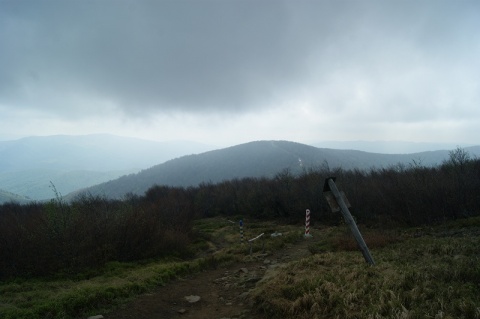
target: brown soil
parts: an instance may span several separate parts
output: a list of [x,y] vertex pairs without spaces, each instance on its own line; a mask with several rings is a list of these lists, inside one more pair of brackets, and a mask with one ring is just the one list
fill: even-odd
[[[314,242],[316,238],[307,238],[272,253],[258,254],[251,257],[247,256],[243,262],[220,267],[173,281],[162,287],[158,287],[155,291],[140,296],[136,299],[110,314],[103,316],[107,319],[152,319],[193,318],[197,319],[248,318],[257,319],[264,318],[261,314],[255,313],[252,308],[252,303],[249,297],[249,291],[255,287],[256,283],[266,276],[272,275],[277,268],[293,260],[299,259],[309,255],[308,244]],[[190,303],[184,297],[193,295],[201,297],[198,302]]]

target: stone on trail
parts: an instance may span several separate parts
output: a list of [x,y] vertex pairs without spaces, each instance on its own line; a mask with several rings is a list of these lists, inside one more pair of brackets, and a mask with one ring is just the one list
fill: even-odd
[[104,318],[103,315],[94,315],[96,316],[91,316],[86,319],[103,319]]
[[185,299],[190,303],[194,303],[198,302],[201,299],[200,296],[191,295],[189,296],[185,296]]

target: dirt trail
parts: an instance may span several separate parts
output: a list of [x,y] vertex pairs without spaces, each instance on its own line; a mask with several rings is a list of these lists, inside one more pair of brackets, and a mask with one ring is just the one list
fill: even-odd
[[[259,319],[264,317],[254,313],[248,299],[248,293],[266,274],[270,275],[277,268],[287,263],[310,255],[308,248],[309,244],[316,241],[314,237],[301,240],[295,244],[291,244],[275,252],[259,255],[251,261],[246,261],[226,266],[220,266],[216,269],[206,271],[173,281],[164,286],[157,289],[151,293],[142,295],[130,303],[112,313],[103,316],[107,319],[169,319],[178,318],[193,319],[204,319],[246,318]],[[200,301],[193,303],[188,302],[185,297],[191,295],[200,296]]]

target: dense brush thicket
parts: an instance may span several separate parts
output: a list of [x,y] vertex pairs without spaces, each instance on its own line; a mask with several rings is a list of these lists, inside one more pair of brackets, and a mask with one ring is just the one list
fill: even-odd
[[80,197],[68,204],[59,196],[47,203],[33,203],[26,205],[11,203],[0,206],[0,277],[49,275],[61,271],[74,272],[100,267],[110,261],[132,261],[157,257],[168,254],[185,254],[192,235],[191,226],[193,219],[220,215],[282,220],[293,222],[302,222],[306,208],[311,209],[313,221],[325,224],[336,224],[342,220],[340,213],[332,213],[322,194],[325,178],[336,175],[338,188],[345,192],[352,206],[351,211],[359,223],[381,226],[408,225],[421,225],[480,214],[480,160],[470,158],[469,154],[460,149],[450,152],[450,159],[437,167],[427,167],[415,162],[408,166],[398,166],[370,171],[330,169],[326,166],[294,176],[287,170],[280,173],[273,179],[261,178],[249,178],[227,181],[217,184],[202,184],[188,189],[159,186],[152,187],[144,196],[128,196],[122,201],[90,196]]
[[189,240],[193,211],[192,198],[185,190],[167,188],[156,199],[151,199],[152,191],[147,197],[139,198],[131,196],[123,201],[114,201],[99,197],[83,196],[70,203],[64,202],[60,197],[45,204],[35,203],[24,205],[11,203],[0,206],[0,279],[12,276],[37,276],[50,275],[60,271],[71,273],[82,271],[89,268],[98,268],[110,261],[133,261],[168,255],[185,254]]

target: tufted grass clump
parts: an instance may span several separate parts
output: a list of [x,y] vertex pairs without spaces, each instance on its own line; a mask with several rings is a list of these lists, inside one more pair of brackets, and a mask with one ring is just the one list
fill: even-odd
[[306,258],[290,263],[287,267],[278,269],[276,275],[260,283],[252,296],[258,311],[270,318],[435,318],[480,318],[480,239],[477,233],[465,229],[458,232],[451,232],[456,236],[445,236],[444,230],[434,231],[431,235],[406,239],[400,242],[373,249],[372,253],[376,261],[376,266],[367,265],[358,251],[323,251]]

